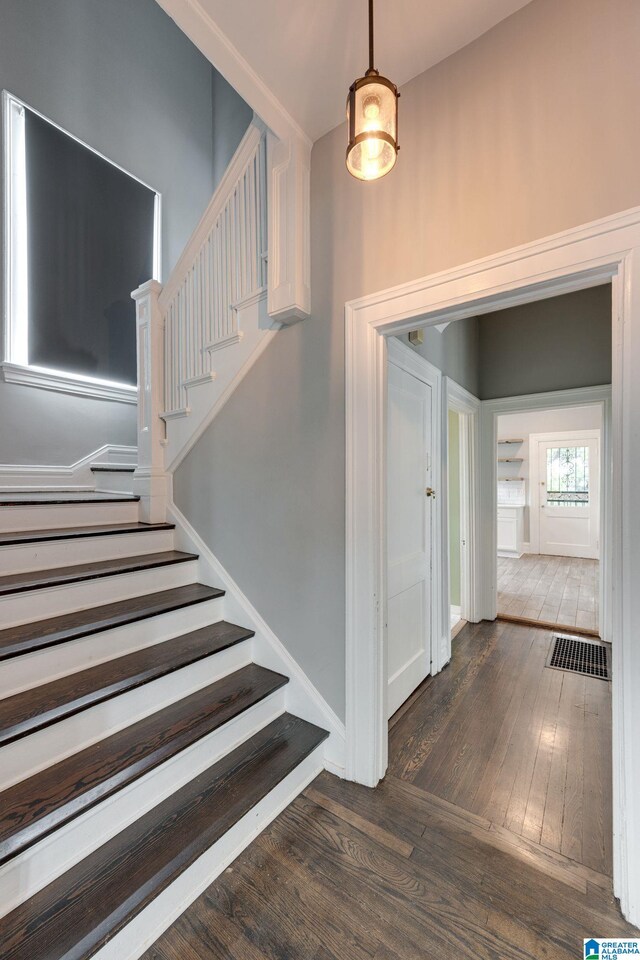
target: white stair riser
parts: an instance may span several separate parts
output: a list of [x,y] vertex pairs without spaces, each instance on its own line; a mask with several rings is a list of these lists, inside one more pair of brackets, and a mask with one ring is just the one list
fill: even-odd
[[107,536],[85,537],[28,544],[1,546],[0,551],[0,576],[7,576],[22,572],[65,567],[72,565],[173,550],[173,530]]
[[101,525],[109,523],[134,522],[138,521],[138,512],[139,506],[137,500],[117,502],[70,503],[64,504],[42,504],[22,506],[4,505],[0,507],[0,532],[11,532],[76,526]]
[[4,628],[25,623],[30,623],[97,606],[187,585],[197,580],[197,560],[82,581],[76,583],[38,589],[0,597],[0,622]]
[[133,493],[133,472],[109,471],[99,471],[94,473],[97,491],[102,492]]
[[5,915],[169,796],[284,713],[284,693],[281,689],[232,720],[154,770],[62,827],[0,868],[0,916]]
[[240,854],[305,788],[324,768],[323,745],[320,745],[264,798],[243,817],[215,844],[171,884],[106,945],[94,955],[94,960],[137,960]]
[[44,768],[48,767],[129,725],[208,685],[251,662],[251,641],[244,641],[232,647],[99,704],[19,739],[0,749],[0,791]]
[[97,665],[103,662],[170,639],[219,621],[224,618],[224,597],[208,601],[93,634],[27,654],[5,660],[0,663],[0,699]]

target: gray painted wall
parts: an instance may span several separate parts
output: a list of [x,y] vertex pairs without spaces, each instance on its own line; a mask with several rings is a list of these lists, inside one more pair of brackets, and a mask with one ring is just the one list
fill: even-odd
[[344,167],[346,132],[344,124],[315,143],[312,158],[312,318],[279,333],[175,477],[178,502],[264,617],[330,703],[343,715],[345,646],[344,515],[344,305],[347,300],[481,258],[636,205],[640,196],[640,124],[628,122],[636,115],[640,73],[636,39],[640,31],[640,4],[633,0],[534,0],[470,45],[402,87],[401,154],[394,172],[377,183],[362,184],[350,178]]
[[[480,332],[478,319],[474,317],[451,323],[441,332],[434,327],[424,328],[424,343],[416,346],[409,344],[413,349],[439,369],[445,375],[457,382],[475,396],[479,396],[479,358]],[[405,343],[409,343],[407,336],[398,337]]]
[[[162,193],[163,274],[166,279],[209,200],[224,161],[235,149],[251,116],[246,105],[229,87],[214,81],[214,69],[153,0],[13,0],[0,0],[0,88],[6,89]],[[135,443],[135,406],[85,399],[0,383],[0,463],[70,464],[104,443]]]
[[212,152],[213,184],[214,188],[218,185],[228,166],[253,117],[253,111],[217,71],[212,68],[211,79],[212,116]]
[[[611,289],[609,284],[451,323],[441,332],[434,327],[425,328],[423,344],[410,347],[481,400],[611,383]],[[409,344],[407,335],[403,335],[400,340]]]
[[479,320],[479,395],[482,400],[518,395],[605,384],[610,384],[612,375],[611,294],[610,284],[482,316]]
[[136,406],[92,398],[85,398],[21,385],[0,383],[0,463],[10,464],[68,466],[88,455],[106,443],[137,446]]

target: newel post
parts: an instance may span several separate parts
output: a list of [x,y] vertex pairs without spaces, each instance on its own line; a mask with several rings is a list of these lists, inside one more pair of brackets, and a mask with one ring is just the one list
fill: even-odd
[[164,522],[166,518],[167,488],[167,479],[164,467],[165,425],[160,416],[164,403],[164,323],[159,301],[162,286],[158,281],[150,280],[133,292],[132,297],[136,304],[138,396],[138,465],[134,474],[134,493],[140,496],[140,521],[148,523]]

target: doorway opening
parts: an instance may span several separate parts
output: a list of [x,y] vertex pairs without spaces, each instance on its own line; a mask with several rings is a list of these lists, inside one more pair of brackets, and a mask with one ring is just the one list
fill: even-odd
[[[633,524],[622,517],[634,485],[633,437],[628,428],[632,418],[634,340],[627,341],[633,317],[640,308],[640,291],[629,258],[640,254],[640,210],[626,213],[465,267],[363,298],[346,306],[347,474],[347,775],[367,785],[376,785],[388,766],[386,658],[387,652],[386,617],[386,353],[388,338],[424,326],[429,328],[516,306],[610,283],[613,339],[612,460],[610,508],[605,526],[603,548],[610,551],[609,575],[617,590],[606,584],[606,599],[611,611],[613,651],[614,844],[614,883],[626,914],[632,914],[637,883],[627,855],[631,840],[627,828],[638,805],[634,787],[633,764],[624,752],[632,749],[637,706],[634,692],[632,623],[635,615]],[[476,619],[496,619],[497,529],[497,478],[495,417],[483,401],[480,419],[482,447],[491,451],[481,456],[479,474],[480,505],[478,521]],[[441,559],[442,571],[448,575],[446,554]]]
[[608,430],[603,403],[503,413],[497,417],[497,612],[499,617],[522,622],[531,622],[596,637],[601,637],[601,574],[604,563],[601,548],[601,532],[605,525],[603,492],[611,466],[603,452],[603,430]]
[[[548,653],[556,630],[599,636],[601,538],[607,541],[604,505],[608,493],[610,361],[599,340],[611,336],[611,287],[604,285],[571,295],[540,300],[508,311],[509,330],[498,343],[493,334],[504,318],[478,316],[423,337],[416,350],[398,338],[389,338],[387,372],[387,627],[389,738],[389,776],[411,783],[425,802],[450,804],[458,818],[480,817],[511,846],[527,843],[536,863],[552,856],[559,870],[590,869],[604,886],[612,872],[611,776],[606,759],[611,749],[611,688],[596,678],[551,671]],[[494,571],[493,617],[468,599],[479,592],[467,564],[476,550],[483,558],[495,544],[496,553],[489,562]],[[596,790],[589,786],[592,741],[605,757]],[[530,346],[536,332],[564,320],[564,336]],[[498,383],[505,397],[486,397],[488,369],[496,391],[495,366],[512,368]],[[461,350],[466,345],[465,387],[454,379],[453,359]],[[442,410],[438,447],[434,400],[441,384]],[[444,558],[441,592],[433,577],[438,558]],[[523,394],[521,382],[533,390],[550,384],[556,389]],[[470,439],[480,424],[479,458]],[[592,376],[597,386],[574,386],[574,381]],[[492,485],[482,487],[478,459]],[[525,355],[532,368],[520,375]],[[479,510],[471,506],[478,487]],[[581,352],[571,366],[577,341]],[[482,348],[489,340],[492,357]]]

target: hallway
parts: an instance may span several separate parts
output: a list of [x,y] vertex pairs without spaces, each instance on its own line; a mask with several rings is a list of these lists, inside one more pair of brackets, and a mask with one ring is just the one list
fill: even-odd
[[521,558],[498,557],[497,610],[499,615],[522,618],[592,632],[597,635],[599,622],[599,560],[529,554],[524,554]]
[[611,892],[610,687],[606,682],[544,668],[550,634],[540,630],[499,622],[465,626],[455,641],[452,662],[441,674],[426,681],[415,697],[392,718],[389,773],[375,792],[322,773],[209,888],[146,954],[144,960],[421,960],[426,956],[477,958],[573,960],[581,954],[583,937],[634,934],[634,929],[622,919]]

